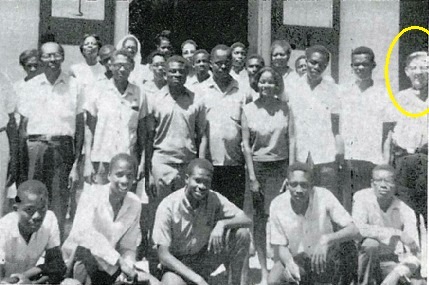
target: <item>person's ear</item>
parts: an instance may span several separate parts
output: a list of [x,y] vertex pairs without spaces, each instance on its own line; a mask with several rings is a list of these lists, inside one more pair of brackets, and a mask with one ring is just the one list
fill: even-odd
[[185,174],[185,182],[187,186],[189,182],[189,174]]
[[374,69],[377,65],[375,61],[373,61],[373,64],[372,69]]
[[405,74],[408,76],[406,77],[410,77],[410,73],[408,65],[406,68],[405,66]]

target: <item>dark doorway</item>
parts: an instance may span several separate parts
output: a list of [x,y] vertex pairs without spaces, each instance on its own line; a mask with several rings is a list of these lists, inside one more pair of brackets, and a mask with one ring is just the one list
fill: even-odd
[[199,48],[203,48],[209,51],[217,44],[221,43],[229,45],[237,41],[239,41],[247,45],[248,23],[248,0],[223,1],[211,0],[135,0],[130,4],[129,27],[130,32],[139,38],[143,45],[142,55],[144,59],[155,48],[154,43],[155,36],[163,30],[170,30],[172,33],[172,43],[175,49],[176,53],[181,54],[180,47],[182,42],[188,39],[192,39],[197,43]]

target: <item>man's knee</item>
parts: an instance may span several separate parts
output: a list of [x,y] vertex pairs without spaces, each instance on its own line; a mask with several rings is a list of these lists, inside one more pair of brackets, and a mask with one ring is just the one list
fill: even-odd
[[360,252],[363,253],[370,254],[372,255],[378,252],[380,244],[377,240],[369,238],[366,238],[362,243],[360,247]]
[[186,282],[178,275],[172,272],[166,272],[162,277],[161,283],[164,285],[186,285]]
[[239,228],[235,233],[235,239],[237,244],[241,247],[249,248],[251,238],[250,237],[250,233],[248,229],[246,228]]

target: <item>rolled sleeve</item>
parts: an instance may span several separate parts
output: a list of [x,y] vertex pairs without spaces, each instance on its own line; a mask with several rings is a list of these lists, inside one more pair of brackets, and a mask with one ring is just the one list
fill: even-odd
[[270,231],[270,243],[273,245],[278,245],[287,246],[288,244],[288,240],[286,234],[283,230],[280,220],[276,212],[271,209],[270,212],[270,219],[269,217],[270,225],[269,229]]
[[161,202],[156,212],[155,220],[154,224],[152,237],[154,244],[159,245],[170,247],[172,240],[171,224],[172,220],[171,213],[169,209],[165,208],[165,204]]
[[216,193],[220,203],[221,211],[221,215],[220,219],[224,219],[231,218],[235,217],[236,215],[242,212],[236,205],[231,202],[225,197],[222,195],[218,193]]

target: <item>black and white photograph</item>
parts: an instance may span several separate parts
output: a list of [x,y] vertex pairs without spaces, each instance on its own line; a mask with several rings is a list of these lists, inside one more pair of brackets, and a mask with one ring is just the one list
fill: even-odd
[[0,151],[0,284],[124,285],[427,285],[428,151],[429,0],[0,0]]

